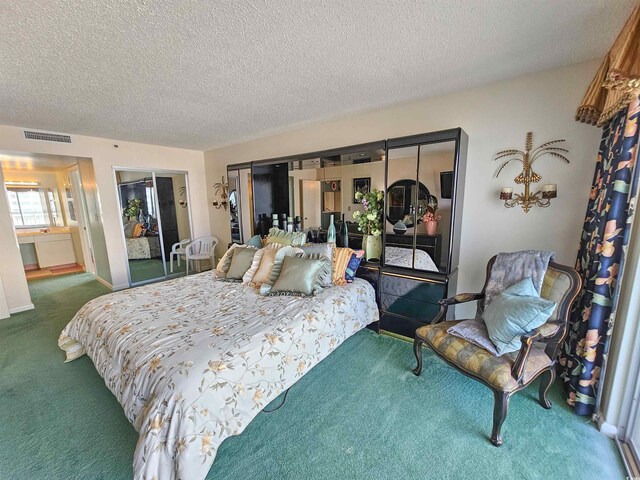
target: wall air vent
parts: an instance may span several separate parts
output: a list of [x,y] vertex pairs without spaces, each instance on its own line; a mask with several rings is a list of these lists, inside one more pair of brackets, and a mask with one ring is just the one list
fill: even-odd
[[24,135],[26,139],[45,141],[63,143],[71,143],[71,137],[68,135],[52,133],[45,132],[24,130]]

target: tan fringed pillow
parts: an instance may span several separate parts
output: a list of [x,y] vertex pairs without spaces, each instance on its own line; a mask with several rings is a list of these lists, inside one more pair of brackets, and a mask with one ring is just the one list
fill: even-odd
[[352,255],[356,252],[349,248],[336,248],[334,257],[333,262],[332,279],[334,285],[342,286],[347,284],[345,277],[346,270]]
[[269,278],[274,261],[275,256],[275,252],[283,246],[279,244],[269,244],[257,251],[253,259],[251,267],[247,270],[242,279],[242,283],[250,283],[258,286]]

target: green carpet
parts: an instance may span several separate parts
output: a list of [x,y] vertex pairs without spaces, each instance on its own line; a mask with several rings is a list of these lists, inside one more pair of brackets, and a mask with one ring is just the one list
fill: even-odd
[[[157,259],[149,259],[129,260],[129,268],[131,279],[133,283],[164,277],[164,269],[162,260],[159,258]],[[186,273],[186,261],[181,261],[181,266],[177,266],[177,262],[174,258],[174,268],[173,273],[171,273],[169,260],[166,263],[166,271],[169,276],[179,276]]]
[[[537,479],[564,478],[623,479],[626,475],[613,442],[599,432],[588,419],[573,415],[563,401],[560,385],[552,391],[553,409],[544,411],[536,402],[537,384],[513,397],[503,431],[505,445],[495,449],[487,440],[491,429],[492,395],[487,388],[455,371],[426,350],[424,373],[418,378],[409,371],[415,364],[409,343],[365,330],[352,337],[293,386],[283,407],[272,414],[260,413],[243,434],[224,441],[208,478],[223,479],[475,479]],[[0,479],[130,479],[137,435],[87,357],[64,365],[64,356],[56,344],[58,334],[80,306],[93,297],[108,292],[86,273],[29,282],[36,309],[0,321]]]

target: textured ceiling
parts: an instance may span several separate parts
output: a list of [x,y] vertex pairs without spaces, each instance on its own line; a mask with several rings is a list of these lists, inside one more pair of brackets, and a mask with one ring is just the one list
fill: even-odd
[[63,0],[3,0],[0,4],[0,123],[56,131],[204,150],[216,146],[239,142],[299,125],[408,100],[459,90],[535,71],[592,59],[604,55],[633,8],[636,0],[438,0],[426,1],[326,0],[166,1],[122,0],[70,2]]

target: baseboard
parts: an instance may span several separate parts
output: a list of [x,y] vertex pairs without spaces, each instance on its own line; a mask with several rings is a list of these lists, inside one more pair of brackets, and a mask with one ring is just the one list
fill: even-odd
[[116,291],[125,289],[129,288],[129,283],[125,284],[113,285],[100,277],[96,275],[96,280],[100,283],[108,288],[112,291]]
[[612,424],[605,421],[602,415],[599,415],[597,423],[598,423],[598,427],[601,432],[602,433],[611,438],[617,438],[618,430],[617,426]]
[[107,281],[96,275],[96,280],[103,285],[111,290],[113,290],[113,287],[111,283]]
[[17,307],[11,308],[9,309],[9,313],[12,314],[19,313],[25,311],[31,310],[35,308],[33,304],[34,303],[29,303],[29,304]]

